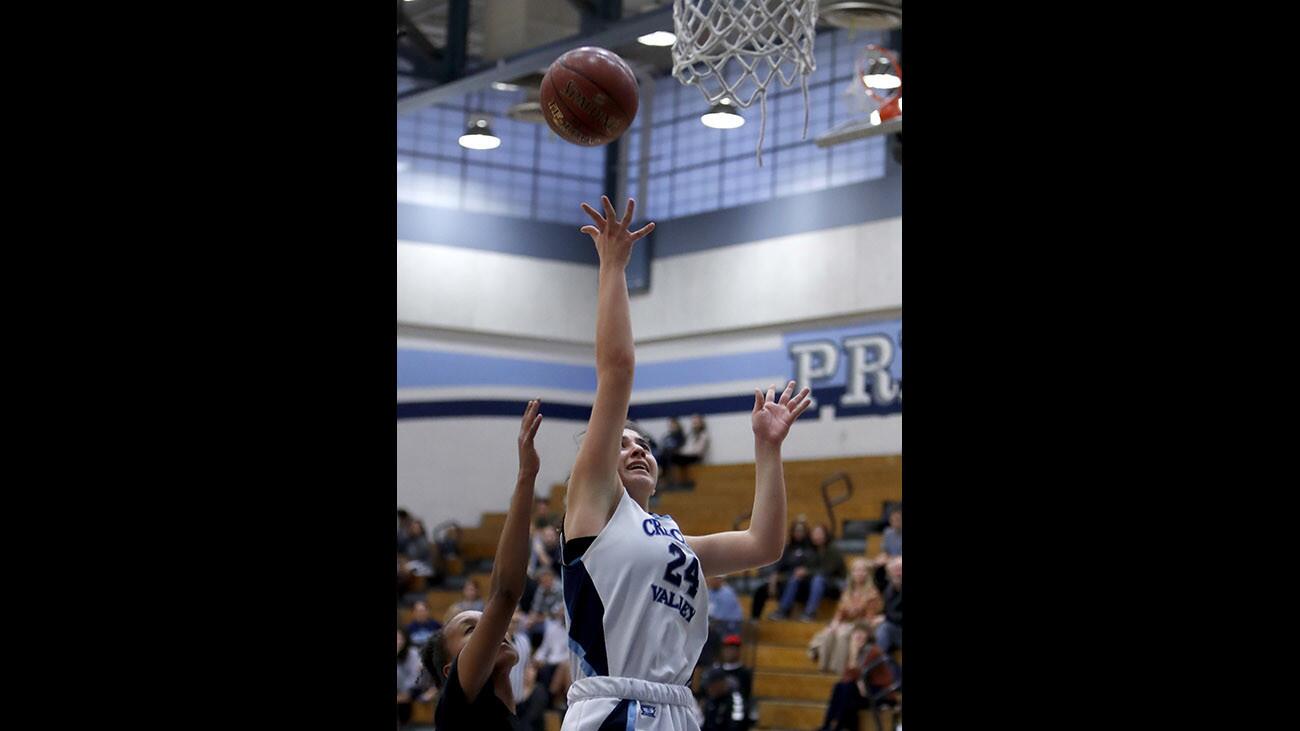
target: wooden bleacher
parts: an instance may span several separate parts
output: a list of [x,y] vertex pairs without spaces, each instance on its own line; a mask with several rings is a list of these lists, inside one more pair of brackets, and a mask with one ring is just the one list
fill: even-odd
[[[808,640],[833,616],[835,601],[823,601],[815,623],[761,620],[757,624],[757,647],[747,649],[746,658],[753,658],[754,696],[760,711],[759,729],[809,729],[821,726],[832,687],[839,675],[819,672],[806,651]],[[840,471],[848,474],[855,490],[849,500],[834,507],[837,536],[845,520],[881,520],[883,504],[901,500],[901,456],[890,456],[784,461],[788,513],[791,519],[803,513],[811,523],[830,522],[820,487],[827,477]],[[751,464],[697,465],[690,469],[695,489],[660,493],[652,512],[673,516],[687,534],[695,535],[730,530],[738,517],[753,508],[755,466]],[[493,557],[505,518],[505,512],[484,513],[478,526],[462,528],[461,552],[467,564]],[[460,591],[432,590],[425,595],[433,617],[442,618],[449,607],[461,598]],[[562,510],[565,486],[556,484],[549,492],[552,506]],[[873,532],[868,539],[866,555],[873,556],[881,552],[881,535]],[[432,704],[416,704],[415,719],[432,718]],[[877,731],[869,713],[863,711],[861,729]],[[547,729],[559,729],[558,713],[547,718]],[[742,595],[739,599],[747,617],[751,597]],[[888,731],[894,726],[892,714],[882,713]],[[489,575],[478,575],[481,588],[487,589]],[[402,623],[409,620],[409,609],[399,612]],[[834,495],[844,494],[842,484],[831,488]],[[772,597],[768,605],[774,610],[777,598]]]

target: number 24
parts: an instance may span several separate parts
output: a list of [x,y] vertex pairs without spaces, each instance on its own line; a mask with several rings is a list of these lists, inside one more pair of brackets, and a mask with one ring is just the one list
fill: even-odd
[[[663,578],[679,588],[682,582],[682,576],[674,571],[686,562],[686,553],[675,543],[668,546],[670,552],[678,557],[672,560],[668,565]],[[690,564],[683,574],[690,585],[687,594],[694,599],[698,590],[699,579],[698,574],[698,559],[693,557]]]

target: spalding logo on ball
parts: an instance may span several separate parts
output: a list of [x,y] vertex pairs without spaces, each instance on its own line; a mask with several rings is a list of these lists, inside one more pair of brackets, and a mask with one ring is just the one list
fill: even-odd
[[639,103],[637,79],[631,69],[621,57],[606,49],[594,47],[582,47],[564,53],[550,66],[541,83],[540,101],[547,124],[557,135],[569,142],[584,146],[605,145],[619,138],[628,128],[635,117]]

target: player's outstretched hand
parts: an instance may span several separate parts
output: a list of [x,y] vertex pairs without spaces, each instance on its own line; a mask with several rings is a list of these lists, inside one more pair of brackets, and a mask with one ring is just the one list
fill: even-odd
[[608,197],[601,196],[604,212],[603,216],[585,202],[581,204],[582,209],[592,218],[595,224],[582,227],[580,231],[592,237],[601,263],[625,268],[629,260],[634,243],[655,229],[655,223],[651,222],[635,232],[629,232],[628,228],[632,221],[635,208],[635,200],[630,197],[623,217],[619,219]]
[[540,400],[530,400],[522,419],[518,440],[519,456],[519,474],[536,476],[540,468],[540,459],[534,443],[534,438],[540,426],[542,419],[540,412]]
[[796,383],[792,380],[788,384],[777,401],[775,397],[775,385],[770,386],[765,395],[759,390],[755,389],[755,402],[752,414],[752,427],[757,440],[770,445],[779,446],[788,434],[791,424],[810,406],[810,388],[806,387],[792,396]]

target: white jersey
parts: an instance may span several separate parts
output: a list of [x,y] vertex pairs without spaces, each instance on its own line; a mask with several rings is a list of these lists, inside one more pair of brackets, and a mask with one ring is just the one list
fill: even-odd
[[565,555],[562,573],[573,680],[591,677],[618,677],[678,686],[687,686],[707,638],[708,596],[704,572],[673,518],[647,513],[620,487],[619,503],[612,517],[578,559]]

